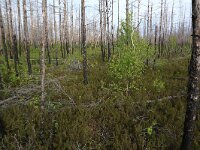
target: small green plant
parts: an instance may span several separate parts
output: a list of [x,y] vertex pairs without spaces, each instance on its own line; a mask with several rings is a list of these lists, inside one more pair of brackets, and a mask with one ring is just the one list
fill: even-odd
[[165,84],[162,80],[158,79],[155,79],[153,83],[153,85],[157,92],[162,92],[165,88]]

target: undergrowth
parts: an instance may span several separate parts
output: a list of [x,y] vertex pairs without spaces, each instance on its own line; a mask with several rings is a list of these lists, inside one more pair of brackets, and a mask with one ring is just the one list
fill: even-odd
[[[75,59],[82,61],[80,54],[75,54],[73,58],[67,58],[57,66],[53,63],[47,67],[46,81],[48,84],[46,87],[46,108],[44,113],[40,109],[40,93],[31,96],[28,100],[22,103],[4,107],[0,109],[1,116],[5,133],[1,140],[0,149],[22,149],[26,150],[33,149],[107,149],[160,149],[178,149],[181,141],[185,109],[187,77],[188,58],[172,59],[161,59],[157,61],[155,65],[149,65],[142,73],[139,78],[134,78],[134,83],[138,88],[132,88],[128,96],[125,91],[115,89],[113,85],[118,83],[118,79],[109,74],[109,68],[108,63],[102,63],[99,54],[93,50],[89,50],[88,66],[89,84],[84,86],[82,82],[82,70],[69,70],[69,63]],[[15,78],[12,71],[7,73],[4,70],[3,78],[5,89],[10,90],[14,88],[32,84],[39,85],[39,66],[37,62],[34,66],[34,73],[31,77],[24,74],[26,66],[22,64],[21,68],[23,76]],[[195,132],[194,149],[200,149],[200,136],[199,132]],[[4,91],[3,99],[7,99],[10,95]],[[200,130],[200,122],[198,121],[196,131]],[[41,125],[41,118],[44,118],[44,124]],[[36,51],[33,56],[38,57]]]

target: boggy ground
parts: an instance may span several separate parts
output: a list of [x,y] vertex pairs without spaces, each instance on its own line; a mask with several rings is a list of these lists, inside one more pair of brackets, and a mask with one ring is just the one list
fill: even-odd
[[[33,76],[28,76],[24,75],[24,64],[21,65],[21,77],[16,78],[11,72],[8,77],[4,75],[4,89],[1,93],[1,98],[3,99],[0,103],[1,107],[0,111],[3,124],[4,135],[1,139],[0,149],[23,149],[27,150],[32,149],[99,149],[152,149],[178,149],[181,141],[185,111],[187,87],[188,57],[182,57],[157,60],[155,65],[147,66],[141,77],[134,80],[136,87],[132,88],[128,96],[125,92],[125,85],[116,86],[119,82],[109,74],[108,63],[102,63],[98,54],[89,54],[88,66],[89,84],[85,86],[82,82],[82,72],[81,67],[74,69],[70,67],[70,62],[74,60],[82,60],[79,56],[68,59],[59,62],[59,66],[55,66],[54,61],[52,65],[47,65],[46,85],[45,112],[40,111],[40,100],[39,69],[37,63],[33,65],[34,71]],[[197,128],[195,134],[194,145],[194,149],[200,149],[200,131],[200,121],[197,121]]]

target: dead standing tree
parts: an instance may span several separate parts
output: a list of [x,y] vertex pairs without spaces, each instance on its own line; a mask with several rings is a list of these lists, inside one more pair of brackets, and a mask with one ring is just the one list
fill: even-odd
[[28,74],[31,75],[32,73],[32,69],[30,59],[30,52],[29,39],[28,32],[27,17],[27,13],[26,4],[26,0],[23,0],[23,14],[24,28],[24,43],[26,51],[26,59],[28,67]]
[[54,21],[54,36],[55,34],[54,41],[54,45],[56,48],[56,66],[58,66],[58,48],[56,47],[57,43],[57,29],[56,16],[56,11],[55,6],[56,8],[55,4],[55,0],[53,0],[53,7]]
[[100,43],[101,47],[102,59],[103,63],[105,60],[105,52],[104,48],[103,35],[103,14],[102,16],[103,12],[103,7],[102,9],[103,5],[103,1],[101,0],[99,0],[99,6],[100,20]]
[[73,0],[71,0],[71,50],[73,55],[74,51],[74,19],[73,21],[74,17],[73,14],[74,16],[73,11]]
[[41,58],[41,93],[42,91],[41,100],[41,109],[44,110],[45,96],[45,51],[47,43],[46,37],[48,33],[47,30],[47,0],[43,0],[42,3],[42,8],[43,24],[43,32],[42,43]]
[[82,43],[81,46],[83,54],[83,75],[84,81],[83,81],[85,85],[88,84],[87,71],[87,59],[86,44],[86,32],[85,17],[85,0],[81,0],[81,39]]
[[22,52],[21,47],[21,42],[22,44],[21,39],[21,13],[20,4],[20,0],[17,0],[18,16],[18,45],[19,55],[21,58],[21,50]]
[[106,37],[107,41],[107,46],[108,50],[107,48],[108,52],[108,61],[110,61],[111,54],[110,41],[110,31],[109,18],[109,9],[108,0],[106,0],[106,10],[107,24],[107,39]]
[[13,57],[13,55],[11,50],[12,42],[12,37],[9,35],[11,35],[10,31],[11,33],[10,28],[10,24],[9,15],[8,4],[7,0],[5,0],[6,15],[7,23],[7,34],[6,35],[7,39],[6,37],[8,45],[7,46],[8,49],[7,49],[11,60]]
[[162,30],[163,16],[163,0],[161,0],[161,6],[160,15],[160,19],[159,32],[159,37],[158,46],[159,44],[158,49],[158,56],[159,58],[162,54]]
[[6,42],[5,34],[4,25],[2,14],[1,5],[0,8],[0,21],[1,35],[3,48],[5,59],[6,64],[7,68],[7,70],[10,70],[10,67],[9,62],[7,49]]

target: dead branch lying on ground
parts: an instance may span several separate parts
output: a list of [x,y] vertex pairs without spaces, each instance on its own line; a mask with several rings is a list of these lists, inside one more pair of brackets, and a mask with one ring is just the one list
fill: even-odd
[[[41,92],[41,88],[40,85],[34,84],[30,84],[32,85],[28,85],[18,88],[12,89],[8,91],[12,96],[4,100],[0,101],[0,107],[3,107],[1,106],[11,104],[18,103],[22,103],[22,101],[26,102],[31,100],[31,97],[38,96],[40,96]],[[46,83],[45,81],[45,85],[46,89],[51,89],[51,91],[55,91],[65,95],[71,103],[75,103],[73,99],[64,91],[62,86],[61,85],[59,80],[57,79],[48,79]],[[53,83],[53,87],[52,85]]]

